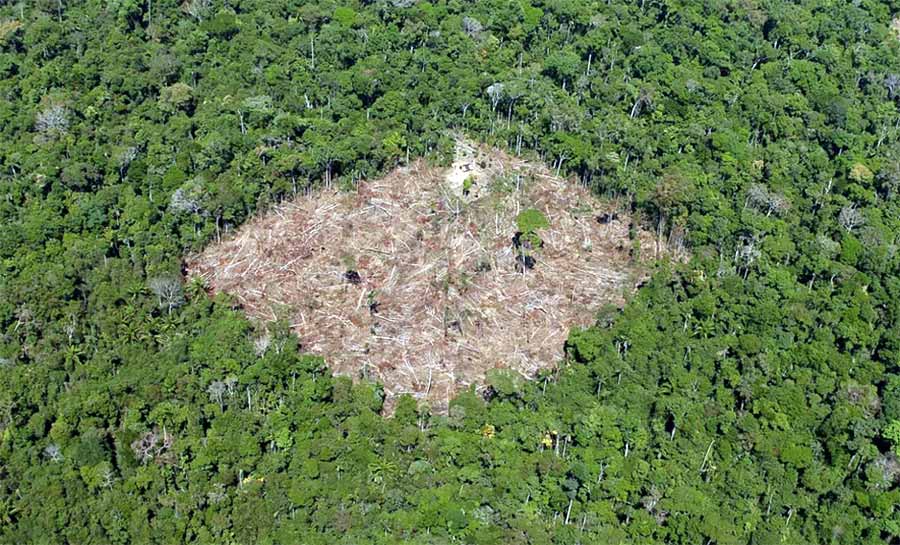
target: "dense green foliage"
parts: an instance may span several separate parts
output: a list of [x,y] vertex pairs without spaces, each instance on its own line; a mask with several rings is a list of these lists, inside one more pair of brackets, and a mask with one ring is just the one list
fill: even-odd
[[[900,443],[900,120],[900,47],[888,24],[900,5],[892,1],[681,0],[294,1],[40,1],[0,4],[0,541],[7,543],[716,543],[886,543],[900,539],[900,464],[894,451]],[[284,331],[257,332],[225,297],[210,300],[196,283],[181,287],[180,258],[272,202],[315,184],[351,184],[416,156],[446,157],[452,146],[449,128],[544,159],[603,194],[621,197],[664,239],[685,239],[695,256],[689,264],[664,266],[623,311],[602,312],[595,328],[571,335],[568,360],[557,371],[525,384],[498,373],[490,402],[467,392],[452,404],[449,416],[434,416],[405,398],[393,419],[381,419],[379,387],[333,378]]]

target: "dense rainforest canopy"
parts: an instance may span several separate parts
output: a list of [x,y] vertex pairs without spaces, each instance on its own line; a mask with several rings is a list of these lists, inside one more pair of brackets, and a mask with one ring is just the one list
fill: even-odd
[[[214,543],[218,544],[449,543],[884,544],[900,541],[900,197],[900,44],[891,24],[900,4],[892,0],[601,0],[374,0],[186,0],[19,0],[0,4],[0,541],[4,543]],[[224,295],[209,299],[199,283],[181,283],[181,257],[238,225],[255,212],[313,185],[349,185],[419,156],[446,162],[454,131],[544,160],[602,195],[621,198],[663,239],[684,240],[695,256],[686,264],[664,264],[624,309],[598,310],[597,327],[572,333],[560,368],[525,383],[497,374],[488,399],[465,392],[440,416],[404,398],[391,419],[381,417],[379,385],[332,377],[320,359],[307,356],[283,323],[264,336]]]

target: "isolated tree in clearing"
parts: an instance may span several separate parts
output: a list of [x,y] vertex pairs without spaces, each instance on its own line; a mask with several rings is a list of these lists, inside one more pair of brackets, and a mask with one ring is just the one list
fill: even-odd
[[516,268],[518,272],[524,272],[535,267],[536,261],[533,253],[543,245],[537,230],[548,228],[550,225],[545,215],[537,209],[530,208],[521,212],[516,218],[517,231],[513,237],[513,246],[517,252],[516,261]]

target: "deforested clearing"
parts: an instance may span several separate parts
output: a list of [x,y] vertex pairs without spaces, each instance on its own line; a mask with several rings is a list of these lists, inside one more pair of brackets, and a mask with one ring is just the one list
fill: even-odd
[[[323,356],[334,373],[383,383],[388,407],[404,392],[443,411],[455,393],[474,384],[484,388],[486,372],[500,368],[527,378],[560,362],[569,329],[592,324],[599,308],[607,303],[621,304],[646,269],[637,249],[652,257],[653,236],[630,223],[628,215],[611,203],[598,200],[577,184],[552,175],[545,167],[461,140],[454,164],[448,168],[433,167],[420,160],[377,180],[360,182],[356,191],[323,190],[285,202],[247,223],[229,238],[188,259],[189,275],[202,277],[211,291],[232,293],[250,316],[265,323],[286,314],[305,351]],[[523,210],[545,217],[547,226],[537,228],[531,236],[520,231]]]

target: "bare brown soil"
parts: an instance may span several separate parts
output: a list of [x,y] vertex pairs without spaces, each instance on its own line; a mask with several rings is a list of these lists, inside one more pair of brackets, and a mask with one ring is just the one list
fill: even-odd
[[[418,161],[381,179],[361,183],[356,192],[321,191],[280,205],[247,223],[232,236],[188,260],[189,275],[203,277],[211,290],[228,292],[238,299],[250,316],[264,322],[276,319],[277,309],[285,309],[305,351],[322,355],[334,373],[383,382],[389,407],[398,395],[408,393],[442,411],[453,394],[476,383],[480,388],[489,369],[506,368],[527,377],[559,363],[569,328],[590,325],[603,303],[621,304],[641,275],[641,264],[630,256],[629,218],[571,182],[553,176],[544,168],[498,152],[461,143],[456,163],[449,169],[430,167]],[[535,268],[521,273],[516,264],[517,251],[513,246],[517,214],[530,206],[544,212],[551,226],[539,232],[544,246],[531,252],[536,262]],[[475,181],[465,196],[460,172],[471,173]],[[653,249],[652,235],[638,229],[643,249]],[[600,223],[599,216],[616,211],[619,218]]]

